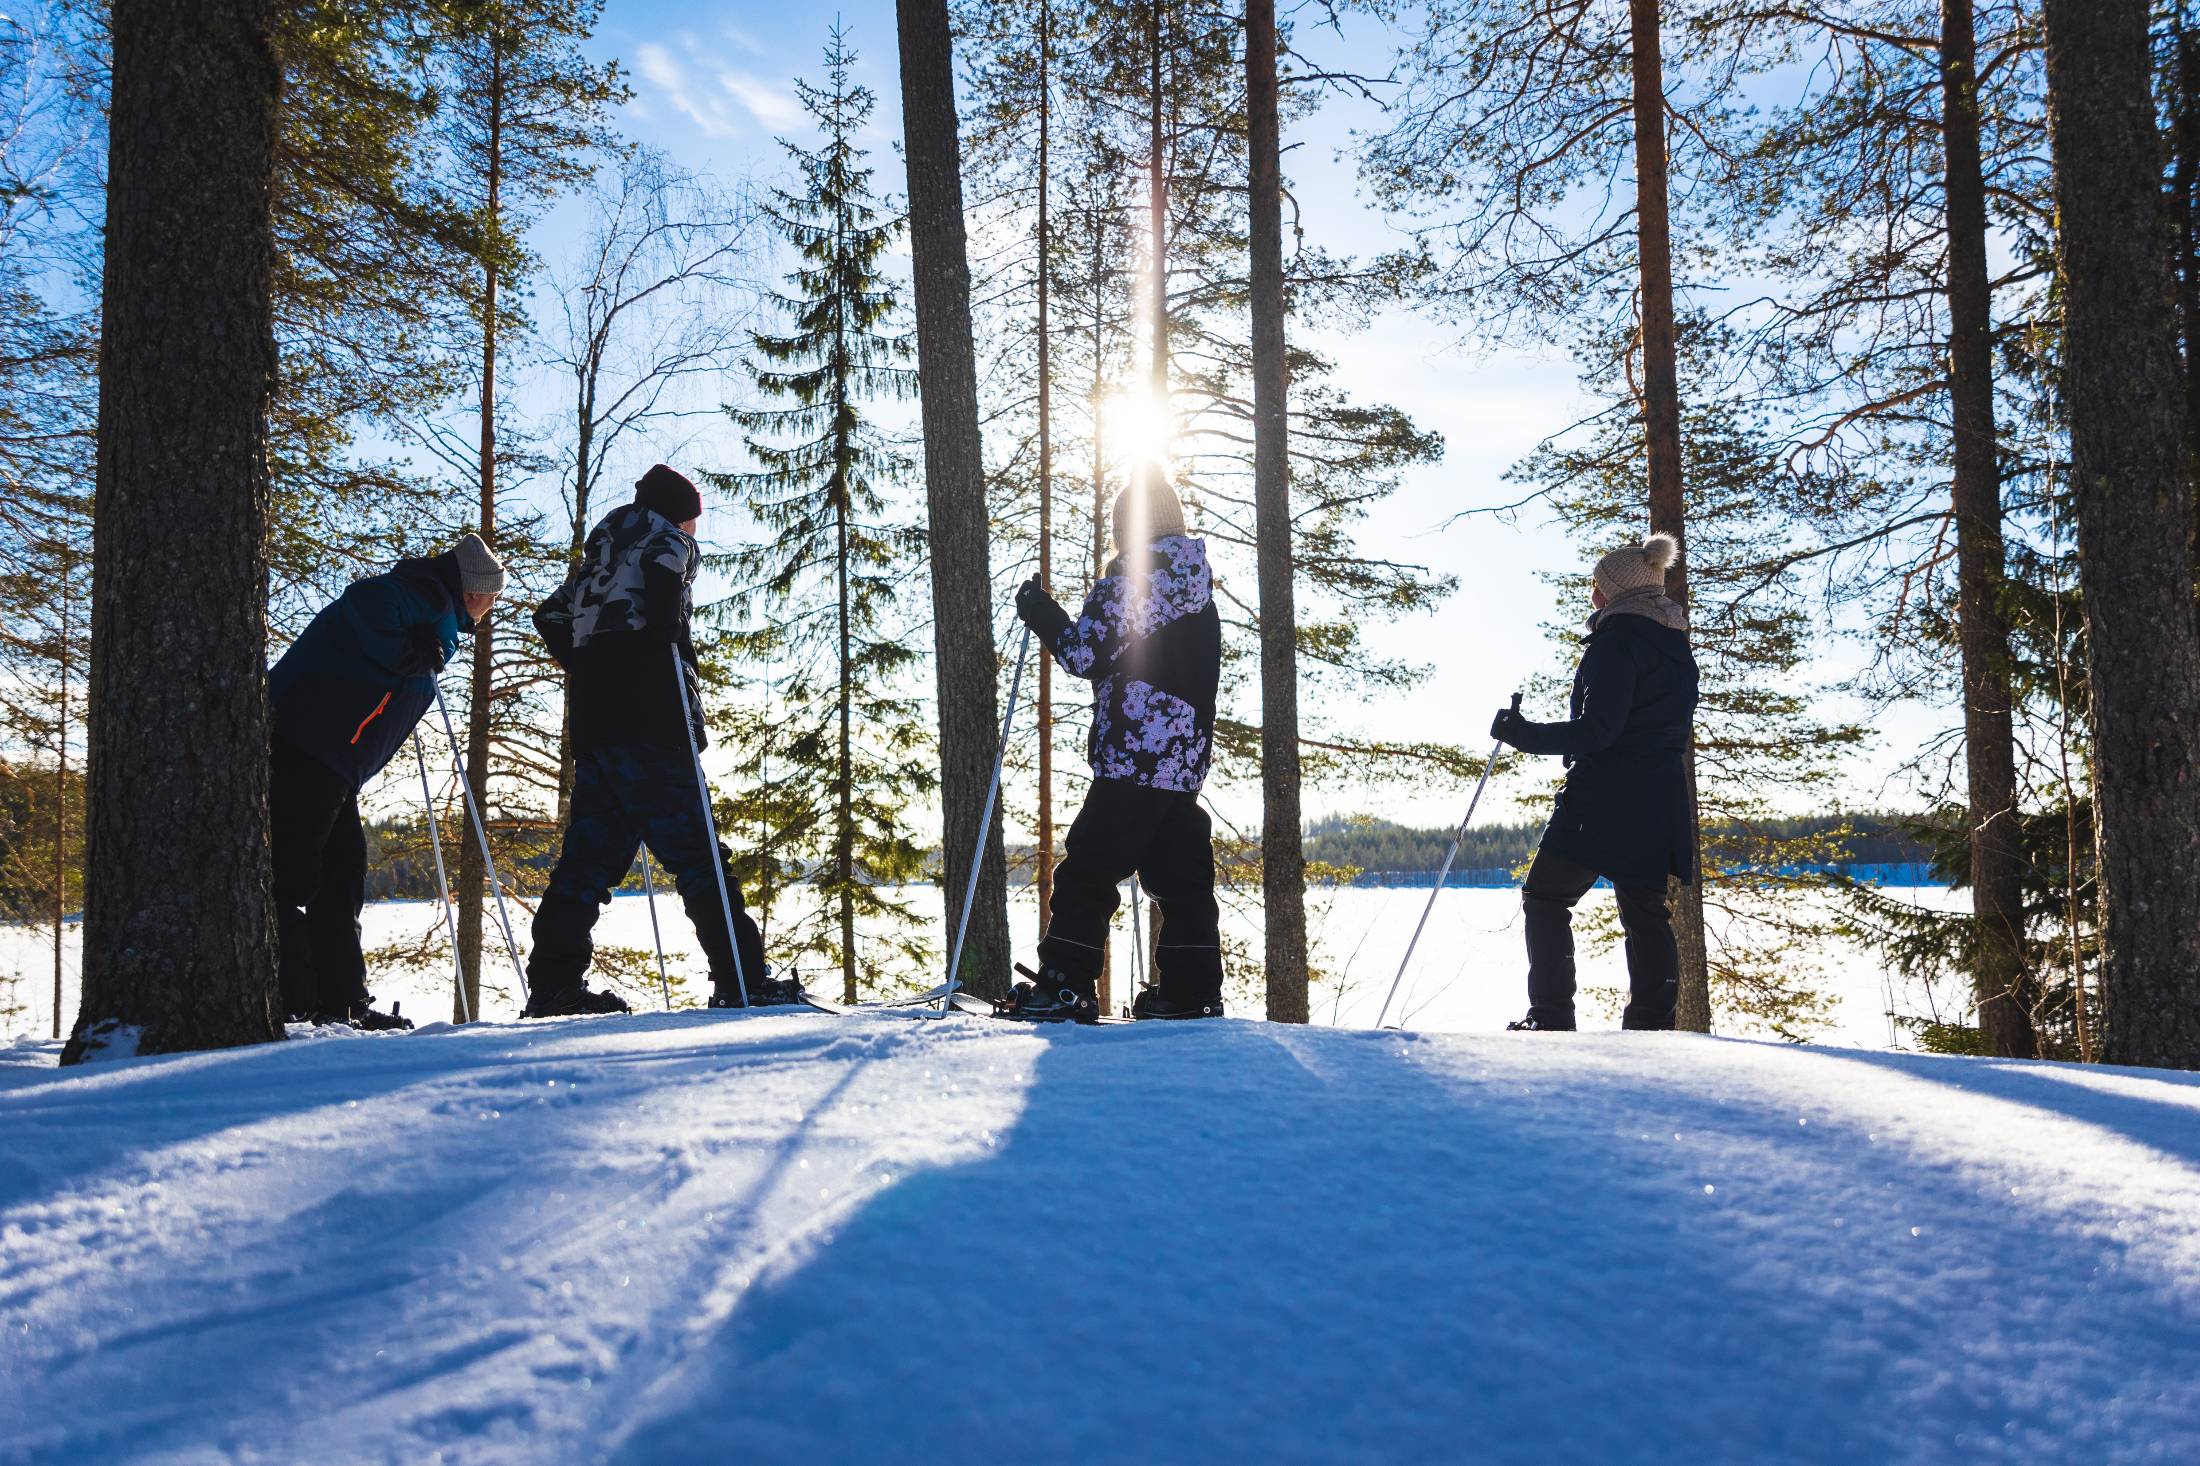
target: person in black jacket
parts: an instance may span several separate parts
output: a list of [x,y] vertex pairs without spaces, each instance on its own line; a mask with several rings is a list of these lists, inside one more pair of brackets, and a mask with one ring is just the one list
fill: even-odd
[[1563,755],[1569,770],[1523,887],[1530,1009],[1515,1030],[1573,1030],[1576,980],[1571,911],[1601,875],[1616,887],[1631,987],[1622,1027],[1657,1030],[1673,1028],[1678,982],[1678,954],[1666,902],[1667,877],[1695,881],[1693,820],[1684,762],[1698,696],[1698,671],[1690,649],[1685,609],[1663,594],[1665,574],[1679,552],[1674,538],[1661,534],[1603,557],[1595,568],[1588,639],[1573,684],[1569,721],[1547,724],[1528,721],[1514,708],[1498,712],[1490,734],[1524,753]]
[[1163,914],[1155,957],[1156,983],[1134,1002],[1135,1018],[1170,1019],[1218,1016],[1223,1012],[1219,932],[1210,820],[1198,801],[1211,756],[1220,662],[1220,628],[1204,541],[1187,535],[1181,503],[1157,466],[1142,468],[1114,504],[1115,557],[1073,621],[1034,576],[1018,590],[1017,612],[1066,671],[1095,683],[1094,717],[1088,747],[1094,780],[1067,837],[1035,980],[1015,985],[1011,1014],[1039,1021],[1097,1021],[1096,987],[1121,881],[1136,873]]
[[[760,932],[746,913],[725,846],[712,844],[694,760],[707,741],[691,634],[692,586],[702,558],[694,535],[702,500],[691,480],[660,463],[637,482],[635,500],[611,512],[591,530],[578,565],[535,613],[534,623],[567,675],[575,780],[560,854],[534,919],[526,1017],[629,1011],[617,994],[588,990],[583,980],[593,958],[592,927],[645,841],[674,880],[708,962],[715,1008],[741,1005],[734,946],[751,1003],[797,1002],[797,986],[767,978]],[[734,930],[729,934],[713,863],[721,867]]]
[[366,853],[357,792],[385,766],[435,700],[436,676],[488,612],[505,583],[505,569],[480,537],[468,533],[451,550],[435,556],[400,560],[387,572],[358,580],[315,617],[268,674],[271,711],[270,839],[278,922],[280,985],[289,1018],[373,1029],[410,1028],[409,1021],[371,1008],[358,921],[364,901]]

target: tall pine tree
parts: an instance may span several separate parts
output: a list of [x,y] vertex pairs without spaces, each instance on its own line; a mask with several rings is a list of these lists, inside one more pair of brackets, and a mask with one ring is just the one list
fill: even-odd
[[[922,961],[916,914],[892,890],[920,874],[924,854],[908,824],[908,805],[934,785],[927,734],[904,674],[917,659],[902,628],[891,624],[909,564],[922,557],[921,535],[890,517],[888,493],[912,466],[862,410],[868,401],[909,397],[915,385],[908,339],[892,330],[899,303],[880,266],[903,225],[871,193],[872,171],[856,139],[874,109],[873,93],[850,77],[856,57],[838,24],[824,47],[825,85],[797,82],[799,97],[823,134],[815,149],[784,141],[805,191],[778,191],[764,212],[801,260],[779,302],[793,329],[753,337],[752,380],[771,406],[728,408],[759,468],[713,479],[741,497],[770,537],[719,561],[736,585],[733,609],[743,620],[736,646],[745,659],[788,665],[788,674],[750,724],[733,732],[745,779],[767,787],[772,808],[798,823],[770,832],[773,863],[803,870],[821,908],[778,926],[783,959],[824,954],[838,965],[846,1002],[886,975],[886,953]],[[858,921],[883,919],[896,935],[859,948]],[[775,753],[780,767],[770,779],[762,761]]]

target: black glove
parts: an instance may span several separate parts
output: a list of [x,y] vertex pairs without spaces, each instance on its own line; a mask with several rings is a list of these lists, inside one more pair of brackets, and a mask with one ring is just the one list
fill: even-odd
[[1518,738],[1521,730],[1527,722],[1520,713],[1522,694],[1515,693],[1509,707],[1497,711],[1490,728],[1490,736],[1495,740],[1515,747],[1519,747]]
[[447,664],[448,658],[437,624],[424,622],[408,625],[405,629],[407,670],[414,675],[438,675]]
[[1052,600],[1037,575],[1032,575],[1018,587],[1015,599],[1015,608],[1019,619],[1028,625],[1035,625],[1041,608]]

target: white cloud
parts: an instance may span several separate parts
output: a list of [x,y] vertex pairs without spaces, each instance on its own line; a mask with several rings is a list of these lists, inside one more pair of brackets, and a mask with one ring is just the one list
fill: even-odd
[[646,94],[661,99],[692,122],[707,137],[723,137],[738,131],[738,119],[724,98],[699,89],[678,60],[661,45],[645,42],[634,51],[636,71],[648,85]]
[[776,130],[801,119],[803,113],[798,101],[791,93],[776,88],[751,76],[721,70],[717,78],[720,87],[742,104],[755,119],[767,129]]

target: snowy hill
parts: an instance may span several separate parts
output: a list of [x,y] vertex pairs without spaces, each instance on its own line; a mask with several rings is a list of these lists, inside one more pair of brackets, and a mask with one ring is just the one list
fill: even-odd
[[0,1461],[383,1462],[2192,1461],[2200,1449],[2200,1076],[1924,1058],[1659,1035],[1405,1036],[1237,1023],[1038,1031],[980,1019],[801,1013],[638,1016],[338,1039],[55,1073],[49,1044],[0,1050]]

